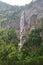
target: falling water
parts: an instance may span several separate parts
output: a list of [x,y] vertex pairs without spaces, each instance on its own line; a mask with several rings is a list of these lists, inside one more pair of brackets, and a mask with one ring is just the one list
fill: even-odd
[[24,23],[25,12],[23,11],[21,15],[20,24],[20,39],[19,48],[19,52],[22,47],[23,43],[23,37],[25,32],[25,28]]

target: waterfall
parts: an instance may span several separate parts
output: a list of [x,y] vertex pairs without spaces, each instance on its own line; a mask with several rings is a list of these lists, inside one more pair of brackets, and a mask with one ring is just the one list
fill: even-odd
[[19,48],[19,51],[22,47],[23,43],[23,38],[25,31],[25,23],[24,25],[25,19],[24,20],[25,16],[25,12],[23,11],[21,15],[20,22],[20,43],[18,44]]

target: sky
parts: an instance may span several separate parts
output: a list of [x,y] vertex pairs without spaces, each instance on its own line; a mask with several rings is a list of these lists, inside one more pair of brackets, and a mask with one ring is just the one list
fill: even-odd
[[23,5],[28,4],[33,0],[0,0],[1,1],[5,2],[11,5],[17,5],[22,6]]

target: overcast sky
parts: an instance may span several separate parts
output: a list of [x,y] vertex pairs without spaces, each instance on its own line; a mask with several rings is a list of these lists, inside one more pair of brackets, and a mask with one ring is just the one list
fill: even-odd
[[1,1],[5,2],[12,5],[24,5],[29,3],[33,0],[0,0]]

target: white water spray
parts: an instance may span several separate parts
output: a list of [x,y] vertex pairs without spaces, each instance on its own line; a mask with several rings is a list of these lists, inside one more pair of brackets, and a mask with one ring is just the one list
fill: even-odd
[[23,43],[23,37],[25,33],[25,23],[24,25],[25,19],[25,12],[23,11],[21,15],[20,24],[20,43],[18,44],[19,48],[19,52],[21,50]]

